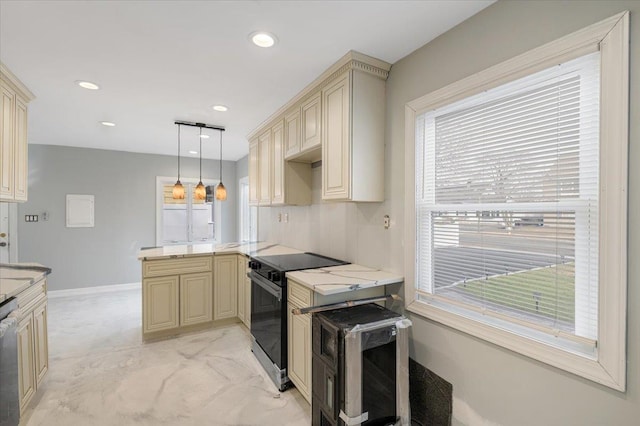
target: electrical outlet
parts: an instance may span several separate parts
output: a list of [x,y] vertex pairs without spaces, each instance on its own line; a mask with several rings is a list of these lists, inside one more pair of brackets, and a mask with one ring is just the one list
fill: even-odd
[[282,213],[278,213],[277,218],[278,222],[282,222]]
[[384,218],[384,227],[385,229],[389,229],[390,225],[390,219],[389,215],[385,215]]

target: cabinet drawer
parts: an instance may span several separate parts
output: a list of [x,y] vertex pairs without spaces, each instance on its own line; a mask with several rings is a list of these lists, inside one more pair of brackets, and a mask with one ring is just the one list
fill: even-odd
[[212,256],[200,256],[198,257],[190,257],[171,259],[155,260],[143,261],[143,277],[152,277],[201,272],[212,272]]
[[29,288],[17,295],[17,299],[18,307],[24,311],[27,305],[33,305],[32,302],[40,296],[46,294],[46,280],[43,279],[39,282],[29,287]]
[[290,280],[288,282],[288,301],[300,307],[307,307],[311,306],[312,300],[312,290],[299,284],[294,281]]

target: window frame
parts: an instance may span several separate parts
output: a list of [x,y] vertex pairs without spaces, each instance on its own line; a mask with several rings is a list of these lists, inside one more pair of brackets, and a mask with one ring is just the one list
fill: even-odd
[[[626,390],[627,197],[628,177],[629,67],[629,12],[625,11],[463,79],[409,102],[405,106],[405,231],[405,297],[407,310],[524,355],[620,391]],[[600,209],[598,340],[597,357],[593,359],[572,353],[496,327],[467,318],[418,299],[415,285],[416,253],[415,153],[416,119],[418,115],[566,61],[597,51],[601,52],[600,146],[607,146],[600,153],[600,206],[607,206]]]

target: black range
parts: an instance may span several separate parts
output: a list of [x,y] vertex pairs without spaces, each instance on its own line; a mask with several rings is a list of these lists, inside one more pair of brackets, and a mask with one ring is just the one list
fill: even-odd
[[251,257],[249,265],[251,269],[251,320],[252,350],[280,391],[285,390],[290,384],[287,372],[287,305],[286,272],[348,264],[347,262],[311,253],[302,253],[268,256]]

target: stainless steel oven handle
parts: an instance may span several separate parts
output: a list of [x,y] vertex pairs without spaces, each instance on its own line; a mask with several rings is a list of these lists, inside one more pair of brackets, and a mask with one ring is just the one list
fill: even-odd
[[277,286],[258,274],[254,273],[251,273],[250,277],[252,281],[253,281],[263,289],[278,299],[280,303],[282,299],[282,288]]

